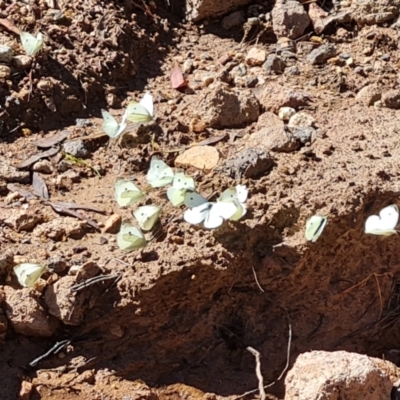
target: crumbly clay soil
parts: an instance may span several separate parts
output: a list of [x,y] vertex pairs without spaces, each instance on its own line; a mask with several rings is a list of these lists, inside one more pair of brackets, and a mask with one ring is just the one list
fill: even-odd
[[[290,366],[298,354],[310,350],[346,350],[379,357],[398,346],[400,267],[399,236],[379,237],[363,234],[365,218],[392,203],[400,202],[400,118],[399,111],[356,103],[355,94],[367,83],[389,89],[397,85],[398,49],[391,28],[376,28],[377,33],[371,40],[367,27],[357,31],[347,25],[348,38],[340,41],[336,32],[320,39],[334,42],[339,53],[348,53],[361,63],[366,42],[374,44],[376,55],[390,53],[390,62],[363,78],[351,68],[327,63],[321,66],[310,65],[303,56],[298,56],[299,75],[267,75],[263,85],[252,90],[256,98],[271,84],[306,92],[311,100],[301,109],[314,117],[315,135],[311,143],[291,152],[268,152],[275,162],[269,170],[256,178],[232,177],[215,169],[207,172],[189,167],[185,170],[195,177],[198,190],[208,197],[231,185],[244,184],[249,188],[248,212],[245,218],[212,231],[184,223],[181,209],[168,204],[164,189],[150,190],[148,200],[164,206],[157,237],[143,250],[126,253],[117,248],[115,233],[103,232],[113,214],[130,220],[132,208],[120,209],[114,199],[114,185],[116,176],[135,177],[142,188],[146,186],[145,176],[152,154],[158,154],[172,167],[183,146],[222,134],[227,138],[211,145],[219,151],[219,167],[246,147],[253,133],[269,125],[265,104],[255,122],[214,128],[195,133],[192,122],[202,114],[202,102],[214,89],[203,84],[201,75],[223,70],[217,59],[230,52],[246,54],[254,44],[240,44],[243,31],[227,32],[220,27],[220,19],[197,26],[182,23],[163,2],[155,8],[119,8],[113,4],[73,0],[67,29],[43,18],[37,1],[34,16],[21,5],[1,5],[2,19],[7,6],[15,26],[46,32],[46,51],[38,58],[31,79],[25,72],[13,76],[1,86],[1,101],[10,94],[20,102],[5,103],[0,158],[14,166],[38,151],[34,142],[67,128],[68,140],[81,138],[90,151],[85,161],[100,171],[100,177],[88,166],[70,163],[71,176],[58,181],[60,157],[50,158],[55,171],[41,175],[48,186],[51,200],[90,205],[104,210],[104,214],[83,210],[83,218],[91,218],[102,228],[99,232],[74,217],[61,215],[38,199],[28,200],[10,194],[6,183],[2,183],[0,246],[3,262],[1,298],[3,311],[7,312],[7,300],[20,286],[11,272],[12,262],[57,260],[59,270],[42,276],[47,283],[36,296],[44,314],[44,334],[38,338],[9,325],[0,348],[1,399],[15,399],[22,389],[30,393],[30,399],[232,399],[258,387],[253,355],[245,349],[250,345],[262,354],[262,372],[266,383],[274,381],[285,367],[291,326]],[[160,123],[141,134],[128,133],[122,143],[109,142],[101,129],[100,108],[115,109],[114,115],[121,115],[127,98],[139,99],[145,89],[153,93]],[[181,64],[191,55],[198,67],[187,75],[191,91],[172,90],[168,74],[176,60]],[[308,243],[304,236],[305,221],[313,214],[329,216],[327,227],[316,243]],[[93,284],[76,293],[70,287],[85,278],[109,273],[121,278]],[[60,351],[30,368],[29,363],[64,339],[71,342]],[[17,37],[4,28],[0,33],[1,41],[18,48]],[[285,397],[282,380],[267,390],[272,396]],[[69,268],[86,265],[87,276],[69,275]],[[76,118],[88,118],[91,126],[78,126]],[[44,80],[52,84],[41,93],[37,83]],[[275,44],[267,41],[257,45],[272,51]],[[20,186],[31,191],[30,176]],[[49,100],[54,102],[57,113],[48,108]],[[248,88],[238,86],[238,92],[251,92]],[[58,319],[47,326],[47,318]],[[61,43],[68,51],[59,51]],[[28,219],[28,228],[20,228]]]

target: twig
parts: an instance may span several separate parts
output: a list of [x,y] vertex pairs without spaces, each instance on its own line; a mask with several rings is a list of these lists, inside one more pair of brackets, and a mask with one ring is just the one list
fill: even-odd
[[257,378],[258,378],[259,383],[259,387],[258,389],[260,393],[260,398],[261,400],[265,400],[266,398],[266,394],[265,394],[263,377],[261,371],[260,352],[249,346],[245,349],[247,350],[252,354],[253,354],[256,360],[256,370],[255,368]]
[[257,285],[261,292],[265,293],[265,292],[261,286],[258,280],[255,270],[253,265],[252,264],[252,269],[255,280]]
[[[263,389],[265,389],[272,386],[278,382],[283,376],[286,372],[289,366],[290,360],[290,353],[292,338],[292,328],[288,314],[287,314],[289,333],[288,337],[287,354],[286,365],[277,379],[271,383],[265,386],[263,386]],[[237,400],[247,396],[247,395],[252,394],[258,391],[260,389],[256,389],[246,392],[239,396],[233,399]]]
[[118,274],[114,275],[102,275],[91,278],[88,279],[82,282],[71,287],[71,291],[76,292],[86,288],[98,282],[102,282],[108,280],[116,279],[120,279],[122,275]]
[[50,355],[52,354],[56,354],[71,343],[71,340],[67,339],[56,343],[52,348],[42,355],[38,357],[29,363],[29,366],[33,367],[37,365],[40,361],[46,358]]

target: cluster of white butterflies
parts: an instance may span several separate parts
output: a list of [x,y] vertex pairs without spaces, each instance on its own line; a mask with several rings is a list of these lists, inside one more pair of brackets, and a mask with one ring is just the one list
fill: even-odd
[[[365,224],[364,233],[369,234],[387,236],[397,233],[395,229],[398,224],[399,216],[399,210],[397,204],[392,204],[382,209],[378,215],[372,215],[367,218]],[[305,236],[308,241],[315,242],[319,237],[325,228],[327,221],[327,217],[316,215],[314,215],[307,220],[306,225]]]
[[[246,212],[245,202],[248,196],[248,191],[245,185],[239,185],[229,188],[223,192],[216,202],[209,202],[206,198],[195,192],[195,183],[194,178],[182,172],[176,172],[157,156],[151,158],[150,168],[146,176],[147,182],[154,188],[159,188],[171,184],[167,191],[167,198],[176,207],[184,205],[188,207],[183,216],[185,221],[191,224],[203,224],[205,228],[212,229],[219,227],[227,220],[238,220],[244,216]],[[146,246],[147,241],[141,230],[147,231],[151,230],[157,221],[161,212],[161,207],[156,205],[145,205],[138,208],[132,213],[139,225],[140,229],[129,222],[124,221],[118,234],[117,239],[118,246],[123,250],[133,250]],[[133,204],[145,198],[145,193],[129,179],[118,178],[115,185],[115,198],[118,204],[123,207]]]
[[102,126],[104,131],[109,137],[113,139],[119,137],[125,130],[127,126],[127,120],[136,123],[145,123],[149,122],[154,119],[154,109],[153,98],[150,93],[146,93],[143,97],[139,102],[130,102],[127,107],[123,115],[120,123],[107,111],[103,109],[101,111],[103,119],[103,124]]
[[43,35],[40,32],[35,36],[27,32],[22,32],[21,31],[20,36],[21,43],[27,55],[32,57],[36,55],[43,47],[44,43]]

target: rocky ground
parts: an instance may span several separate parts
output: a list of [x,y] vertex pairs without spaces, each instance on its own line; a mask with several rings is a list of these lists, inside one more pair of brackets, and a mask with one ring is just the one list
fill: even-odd
[[[365,219],[390,204],[400,204],[400,108],[399,67],[400,5],[397,1],[287,2],[238,1],[214,2],[143,1],[112,2],[39,0],[30,2],[0,1],[0,207],[0,386],[3,399],[226,399],[284,398],[289,399],[383,399],[396,398],[399,357],[400,260],[398,235],[384,237],[364,234]],[[116,238],[122,219],[134,220],[131,213],[137,206],[119,207],[114,198],[115,177],[133,178],[143,188],[152,155],[193,176],[199,193],[214,199],[227,187],[241,184],[249,187],[248,211],[244,218],[211,231],[183,222],[183,208],[171,206],[162,188],[149,191],[145,202],[164,206],[153,240],[143,249],[126,253],[118,248]],[[119,117],[130,100],[139,100],[147,90],[155,97],[156,122],[130,125],[121,140],[112,140],[102,131],[101,108]],[[44,264],[49,268],[33,288],[21,288],[12,267],[24,262]],[[44,34],[45,47],[34,58],[26,56],[19,41],[20,30]],[[306,220],[313,214],[328,216],[328,222],[317,243],[307,242],[304,234]],[[182,70],[185,83],[178,89],[177,77]]]

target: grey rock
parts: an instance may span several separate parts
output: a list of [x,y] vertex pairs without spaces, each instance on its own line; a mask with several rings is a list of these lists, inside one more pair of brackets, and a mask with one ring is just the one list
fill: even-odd
[[354,5],[354,10],[352,14],[352,17],[356,22],[359,26],[381,24],[385,22],[390,21],[396,18],[399,14],[400,0],[378,0],[374,1],[364,0],[355,0],[352,6]]
[[9,64],[11,61],[13,56],[13,52],[12,48],[6,45],[0,45],[0,63]]
[[296,39],[302,36],[311,22],[309,17],[302,4],[295,0],[277,0],[272,11],[273,31],[277,37],[287,37],[291,39]]
[[336,48],[331,44],[324,44],[317,48],[312,51],[307,57],[307,61],[314,65],[324,64],[327,60],[333,57],[337,54],[336,52]]
[[295,127],[291,129],[291,130],[295,139],[296,138],[301,144],[305,144],[311,142],[312,138],[315,136],[316,132],[315,128],[309,127]]
[[33,167],[33,171],[40,172],[40,173],[51,174],[53,171],[53,167],[52,163],[48,160],[39,160],[41,161],[36,162]]
[[236,9],[241,6],[248,4],[252,2],[251,0],[227,0],[223,1],[207,0],[193,0],[189,1],[186,1],[186,16],[188,20],[199,21],[208,17],[217,17],[227,13]]
[[22,183],[29,183],[30,181],[30,175],[29,171],[21,171],[16,168],[15,167],[10,165],[6,159],[6,158],[0,156],[0,180],[3,180],[9,183],[17,182]]
[[282,73],[284,70],[286,66],[283,60],[278,56],[274,54],[272,54],[267,57],[267,59],[263,65],[263,68],[266,74],[278,73]]
[[63,144],[63,148],[65,152],[74,156],[75,157],[79,158],[83,158],[87,156],[88,152],[85,145],[84,141],[80,140],[70,140],[72,141],[67,141]]
[[300,75],[300,72],[297,66],[295,65],[285,68],[284,74],[287,75]]
[[382,102],[384,106],[393,109],[400,109],[400,90],[398,89],[393,89],[388,91],[387,91],[382,94]]
[[284,62],[296,60],[297,58],[296,54],[290,51],[286,50],[281,52],[281,57]]
[[76,125],[79,127],[85,127],[92,126],[93,124],[91,120],[84,118],[77,118],[76,121]]
[[246,21],[246,17],[244,11],[237,11],[233,13],[232,13],[225,17],[222,21],[222,26],[223,28],[228,30],[234,27],[242,26],[245,22]]
[[252,148],[246,148],[237,153],[231,158],[225,161],[221,166],[216,169],[217,172],[222,173],[236,179],[243,177],[255,179],[263,175],[272,168],[275,164],[273,157],[266,151],[262,149]]

